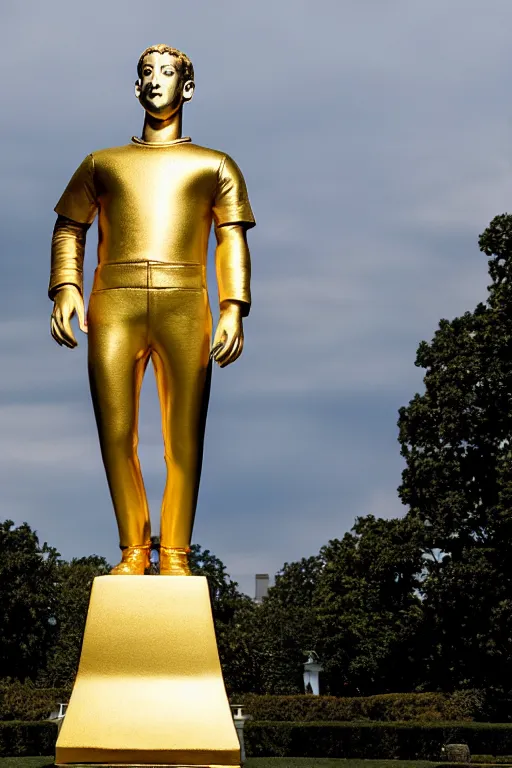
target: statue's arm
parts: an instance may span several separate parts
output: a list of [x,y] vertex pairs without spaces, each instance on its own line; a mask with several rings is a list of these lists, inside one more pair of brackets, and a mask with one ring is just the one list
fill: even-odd
[[76,222],[63,216],[59,215],[55,224],[52,240],[51,257],[51,273],[48,293],[50,298],[55,302],[51,318],[51,333],[56,342],[70,348],[78,345],[71,326],[71,319],[76,313],[80,329],[87,333],[83,295],[83,263],[87,231],[90,225]]
[[223,368],[236,360],[243,352],[244,339],[242,318],[249,314],[251,303],[250,285],[251,271],[250,254],[246,234],[246,226],[234,224],[215,227],[217,244],[215,256],[220,309],[220,316],[212,347],[212,357]]

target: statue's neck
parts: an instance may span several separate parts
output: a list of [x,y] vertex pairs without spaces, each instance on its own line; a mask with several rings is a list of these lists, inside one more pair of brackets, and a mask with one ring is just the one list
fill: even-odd
[[149,143],[165,143],[174,141],[182,137],[182,111],[181,109],[168,120],[158,120],[146,113],[144,123],[142,135],[142,140]]

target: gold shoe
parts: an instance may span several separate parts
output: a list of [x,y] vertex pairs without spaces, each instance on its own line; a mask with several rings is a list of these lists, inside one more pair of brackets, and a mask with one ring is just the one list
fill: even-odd
[[150,544],[146,545],[127,547],[122,550],[122,561],[110,571],[110,575],[144,575],[146,568],[149,567],[150,551]]
[[173,576],[191,576],[188,558],[188,554],[191,548],[173,548],[160,546],[160,575]]

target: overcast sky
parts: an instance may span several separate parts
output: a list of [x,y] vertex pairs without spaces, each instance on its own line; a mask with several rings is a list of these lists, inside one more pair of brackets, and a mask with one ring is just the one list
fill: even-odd
[[[143,113],[132,92],[138,56],[147,45],[163,42],[186,51],[195,65],[197,87],[193,102],[185,107],[184,130],[194,141],[229,153],[243,169],[258,226],[249,234],[253,263],[253,309],[245,325],[246,345],[243,357],[230,368],[215,371],[207,432],[205,462],[194,539],[220,557],[244,590],[253,595],[255,572],[275,572],[283,563],[316,553],[323,544],[350,529],[357,515],[397,516],[405,513],[396,493],[403,469],[397,441],[397,410],[422,388],[422,372],[413,366],[418,342],[432,337],[440,318],[458,315],[486,298],[487,266],[476,240],[493,216],[511,209],[512,7],[510,0],[214,0],[105,1],[5,0],[0,9],[0,40],[4,73],[2,80],[0,206],[0,518],[27,522],[66,558],[96,553],[118,561],[117,531],[100,459],[86,373],[86,337],[74,351],[58,347],[49,336],[50,303],[46,296],[54,206],[74,169],[90,151],[126,143],[141,130]],[[158,402],[150,368],[142,396],[140,454],[153,517],[157,528],[164,473]],[[94,267],[96,229],[90,230],[87,257],[88,287]]]

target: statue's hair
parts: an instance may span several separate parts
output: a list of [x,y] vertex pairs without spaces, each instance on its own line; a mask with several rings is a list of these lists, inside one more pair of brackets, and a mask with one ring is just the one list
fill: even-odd
[[138,78],[142,78],[142,68],[144,57],[151,53],[157,52],[162,54],[167,52],[175,58],[183,81],[194,80],[194,69],[191,61],[185,53],[164,44],[157,44],[147,48],[142,52],[137,65]]

